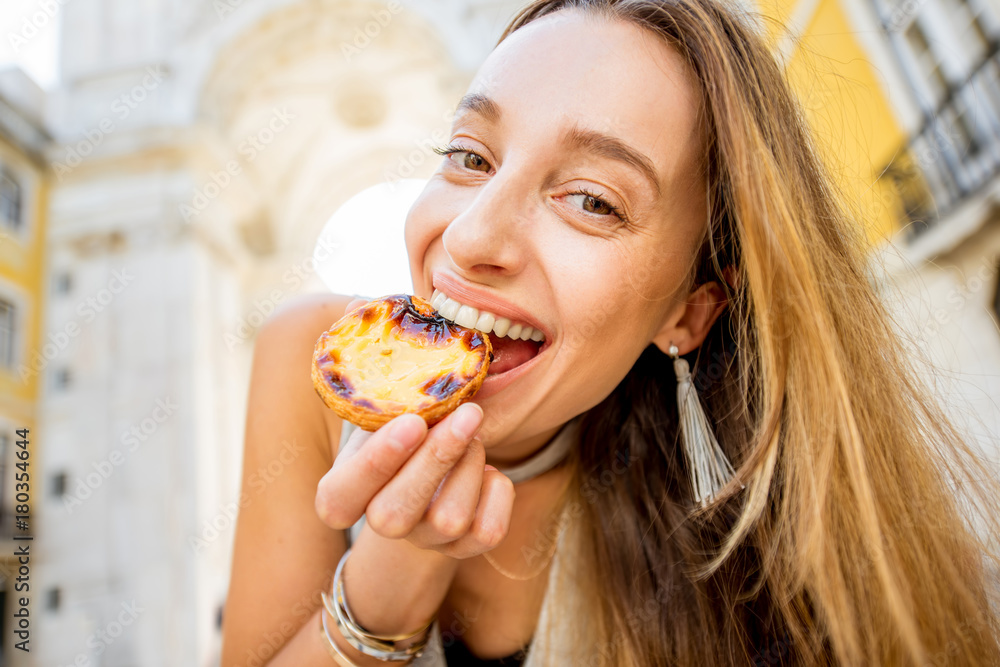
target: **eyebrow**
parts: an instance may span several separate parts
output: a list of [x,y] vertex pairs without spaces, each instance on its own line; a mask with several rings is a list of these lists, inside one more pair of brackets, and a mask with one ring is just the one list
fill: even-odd
[[[657,194],[661,194],[658,176],[651,160],[642,153],[616,137],[596,131],[574,127],[565,132],[562,138],[564,142],[591,153],[629,165],[640,172],[649,180]],[[474,93],[465,95],[456,107],[456,116],[463,111],[469,111],[482,116],[491,123],[498,123],[502,117],[499,105],[486,95]]]
[[499,123],[501,116],[500,108],[493,100],[485,95],[473,93],[465,95],[460,101],[456,109],[456,116],[463,111],[471,111],[482,116],[487,120],[493,123]]
[[576,147],[603,157],[624,163],[638,170],[650,181],[659,196],[660,188],[656,171],[650,159],[618,138],[600,132],[573,127],[564,134],[564,141]]

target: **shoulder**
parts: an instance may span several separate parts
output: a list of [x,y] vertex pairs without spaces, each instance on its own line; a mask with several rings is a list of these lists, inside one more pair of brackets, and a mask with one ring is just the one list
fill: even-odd
[[257,336],[256,349],[270,349],[276,346],[280,348],[290,343],[296,343],[313,345],[317,337],[345,313],[347,304],[355,297],[333,294],[313,294],[297,297],[283,305],[262,325]]
[[[332,465],[341,421],[325,406],[313,388],[310,371],[314,344],[321,333],[342,316],[351,298],[334,295],[311,295],[294,299],[274,314],[257,332],[247,407],[241,493],[233,553],[231,581],[226,604],[222,664],[234,664],[266,636],[287,636],[287,628],[298,627],[313,613],[306,601],[314,599],[316,591],[329,586],[328,563],[335,562],[344,551],[344,533],[328,529],[314,512],[317,483]],[[281,576],[275,576],[275,566],[281,563]]]
[[[315,392],[310,374],[313,350],[318,337],[343,315],[353,297],[333,294],[304,295],[290,301],[272,315],[258,331],[254,345],[253,366],[251,378],[250,411],[247,417],[248,429],[255,420],[264,419],[284,421],[295,420],[302,426],[309,425],[313,431],[323,433],[322,441],[335,443],[339,440],[340,420],[324,405]],[[325,447],[322,455],[332,463],[332,451]]]

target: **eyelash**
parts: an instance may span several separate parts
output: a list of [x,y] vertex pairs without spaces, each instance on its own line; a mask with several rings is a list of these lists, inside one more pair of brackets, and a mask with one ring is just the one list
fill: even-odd
[[[584,195],[593,198],[608,208],[613,216],[617,217],[623,224],[630,226],[631,222],[621,209],[607,201],[599,195],[584,188],[581,188],[573,192],[567,194],[572,195]],[[478,156],[485,161],[485,158],[474,151],[452,144],[436,147],[432,149],[435,153],[444,157],[459,153],[470,153]]]

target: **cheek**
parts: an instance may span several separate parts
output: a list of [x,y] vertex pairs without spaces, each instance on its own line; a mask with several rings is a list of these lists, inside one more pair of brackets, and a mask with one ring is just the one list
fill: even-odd
[[[644,301],[629,284],[629,267],[621,262],[611,262],[607,256],[584,258],[578,256],[573,272],[563,274],[572,277],[569,281],[563,280],[562,296],[559,301],[568,306],[560,319],[567,324],[565,345],[570,349],[587,349],[610,346],[617,350],[624,348],[643,348],[644,344],[635,340],[647,337],[649,328],[644,320],[647,315],[640,302]],[[601,271],[580,270],[590,266],[601,266]]]
[[[566,323],[564,344],[566,349],[580,354],[576,363],[593,368],[612,361],[618,366],[618,373],[622,376],[658,332],[676,302],[685,273],[683,258],[671,253],[637,252],[633,249],[617,247],[614,252],[599,252],[584,256],[578,254],[573,262],[562,267],[565,278],[560,280],[559,301],[567,306],[559,318]],[[584,267],[601,267],[601,270],[589,270]]]
[[429,277],[425,273],[429,250],[441,236],[447,227],[449,222],[458,213],[451,213],[454,205],[450,203],[442,184],[432,179],[427,185],[408,212],[404,229],[404,235],[415,291],[422,293],[430,289]]

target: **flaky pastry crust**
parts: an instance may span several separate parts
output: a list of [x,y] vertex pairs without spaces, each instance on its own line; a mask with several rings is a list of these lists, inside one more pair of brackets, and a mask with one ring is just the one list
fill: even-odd
[[488,335],[444,320],[421,296],[393,295],[369,302],[346,314],[318,339],[313,355],[312,376],[315,389],[326,405],[342,418],[368,431],[374,431],[398,415],[406,413],[419,414],[430,427],[473,397],[485,379],[492,356],[492,348]]

